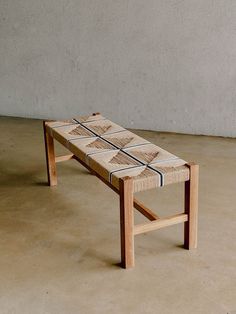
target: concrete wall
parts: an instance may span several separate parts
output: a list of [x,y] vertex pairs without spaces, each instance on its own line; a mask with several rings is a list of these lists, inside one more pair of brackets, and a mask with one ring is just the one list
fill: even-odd
[[7,115],[42,118],[61,118],[98,111],[127,127],[199,134],[205,134],[229,136],[236,136],[236,0],[71,0],[0,0],[0,114]]

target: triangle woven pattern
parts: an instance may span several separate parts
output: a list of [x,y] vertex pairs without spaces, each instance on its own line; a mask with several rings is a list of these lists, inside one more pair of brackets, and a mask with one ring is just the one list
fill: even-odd
[[105,133],[113,126],[111,125],[91,125],[89,126],[96,134],[100,135]]
[[190,176],[189,168],[185,161],[158,146],[127,130],[98,114],[94,114],[63,121],[52,121],[46,123],[46,129],[52,137],[58,141],[68,149],[83,163],[89,166],[90,169],[117,188],[118,190],[120,178],[128,176],[133,178],[134,187],[133,185],[134,192],[137,192],[174,183],[188,181]]
[[85,116],[80,117],[80,122],[85,122],[91,118],[91,116],[89,115]]
[[152,176],[156,176],[156,173],[151,170],[146,168],[147,169],[145,169],[138,175],[133,178],[137,179],[141,179],[144,178],[142,179]]
[[77,127],[69,132],[70,135],[78,135],[82,136],[91,135],[91,133],[85,129],[80,126],[77,126]]
[[98,138],[99,139],[97,139],[91,143],[87,144],[86,147],[98,149],[105,149],[110,148],[110,145]]
[[77,122],[73,119],[67,119],[69,120],[64,120],[61,122],[66,123],[73,124],[77,124]]
[[126,155],[120,152],[118,152],[109,162],[110,164],[125,165],[137,165],[137,162]]
[[136,157],[148,163],[152,162],[158,155],[159,153],[158,151],[152,152],[144,152],[140,151],[136,150],[138,151],[132,151],[132,154]]
[[160,164],[156,167],[154,168],[156,169],[160,169],[162,172],[167,173],[172,173],[177,171],[186,170],[186,167],[184,165],[170,166],[161,166],[161,164]]
[[114,137],[113,138],[109,138],[109,141],[113,144],[117,146],[122,148],[124,147],[131,142],[134,138],[135,137],[124,137],[120,138]]
[[100,115],[102,114],[98,114],[98,113],[96,114],[88,115],[76,117],[75,119],[81,123],[84,123],[94,121],[98,121],[103,119],[105,118]]

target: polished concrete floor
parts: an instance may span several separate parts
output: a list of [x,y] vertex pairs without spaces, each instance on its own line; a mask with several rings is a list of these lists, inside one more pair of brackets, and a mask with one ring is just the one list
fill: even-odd
[[[78,314],[109,313],[212,314],[236,314],[236,139],[171,134],[146,131],[134,131],[138,134],[189,161],[193,160],[200,164],[199,248],[195,251],[183,250],[183,226],[177,225],[135,237],[136,266],[132,271],[119,268],[120,255],[119,246],[119,204],[117,195],[73,160],[58,165],[58,186],[51,188],[46,185],[46,174],[42,125],[41,121],[36,120],[1,117],[0,123],[0,314]],[[163,216],[183,211],[183,184],[177,184],[156,190],[152,190],[137,194],[137,198],[143,201],[151,208]],[[135,220],[141,222],[144,218],[137,214]],[[57,146],[58,154],[64,153],[63,148]]]

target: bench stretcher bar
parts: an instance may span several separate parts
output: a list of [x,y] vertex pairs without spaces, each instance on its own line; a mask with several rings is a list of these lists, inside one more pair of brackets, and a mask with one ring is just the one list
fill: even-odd
[[[179,214],[166,218],[161,218],[144,205],[139,201],[136,199],[134,199],[134,207],[142,214],[152,222],[141,224],[134,226],[134,235],[136,235],[159,229],[165,227],[184,222],[188,221],[188,217],[187,214]],[[74,154],[70,154],[66,155],[55,157],[55,162],[61,162],[69,160],[74,159],[81,163],[82,164],[80,159],[75,156]],[[119,193],[119,190],[115,192]],[[96,175],[98,174],[93,173]],[[90,170],[89,168],[87,167]]]
[[183,213],[175,215],[165,218],[158,219],[158,220],[147,223],[135,225],[134,228],[134,235],[136,235],[159,229],[165,227],[180,223],[188,221],[188,215]]
[[67,154],[69,155],[57,156],[55,157],[55,161],[56,163],[70,160],[71,159],[74,157],[74,154]]

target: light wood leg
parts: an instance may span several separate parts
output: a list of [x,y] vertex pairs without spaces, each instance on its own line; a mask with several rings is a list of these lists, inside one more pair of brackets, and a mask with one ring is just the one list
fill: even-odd
[[54,186],[57,185],[56,163],[55,157],[54,146],[54,141],[52,136],[47,132],[46,125],[46,121],[43,122],[44,131],[45,149],[46,155],[47,171],[48,179],[48,183],[50,186]]
[[186,182],[185,183],[185,212],[188,216],[188,220],[185,224],[184,229],[184,244],[185,248],[189,249],[193,249],[197,247],[197,239],[198,217],[198,192],[199,170],[199,166],[195,164],[191,163],[192,164],[188,164],[188,165],[190,169],[190,180]]
[[133,200],[133,179],[129,177],[124,178],[120,179],[120,221],[121,243],[121,264],[123,268],[129,268],[134,267],[134,234],[133,230],[134,226]]

